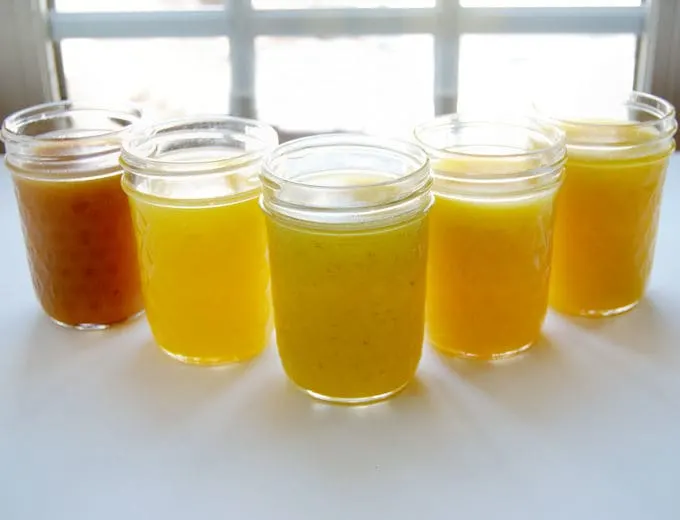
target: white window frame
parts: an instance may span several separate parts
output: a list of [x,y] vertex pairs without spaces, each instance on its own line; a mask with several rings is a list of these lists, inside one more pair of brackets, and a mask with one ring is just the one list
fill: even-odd
[[[467,33],[516,34],[521,33],[562,34],[602,34],[635,33],[640,41],[636,81],[636,88],[654,91],[658,84],[664,83],[663,92],[674,93],[676,103],[680,102],[680,8],[675,1],[650,0],[641,7],[571,8],[460,8],[458,0],[438,0],[432,8],[414,8],[259,10],[253,9],[249,0],[225,0],[224,10],[120,13],[65,13],[48,9],[47,0],[8,0],[15,17],[0,17],[0,36],[7,28],[19,40],[18,49],[23,51],[23,77],[38,86],[22,99],[22,106],[58,97],[58,93],[54,86],[55,56],[49,43],[71,38],[207,37],[226,36],[230,41],[232,80],[231,100],[232,114],[255,117],[255,39],[259,36],[369,36],[374,35],[429,34],[433,36],[435,65],[434,96],[436,113],[453,112],[457,103],[459,46],[461,35]],[[661,76],[662,64],[668,70]]]

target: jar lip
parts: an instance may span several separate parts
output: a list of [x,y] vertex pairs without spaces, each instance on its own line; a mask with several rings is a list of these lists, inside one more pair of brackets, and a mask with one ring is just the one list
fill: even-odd
[[[670,120],[675,123],[676,109],[670,102],[663,98],[649,93],[634,90],[618,98],[604,100],[603,105],[610,108],[617,107],[634,107],[643,109],[646,113],[656,117],[647,121],[625,121],[621,120],[609,121],[604,121],[594,118],[580,117],[576,115],[564,117],[558,117],[556,113],[550,111],[549,107],[554,105],[558,102],[545,99],[532,102],[532,110],[541,117],[556,123],[574,125],[591,128],[604,128],[627,123],[631,123],[639,127],[651,127]],[[575,97],[572,101],[579,101]],[[673,126],[677,127],[677,123]]]
[[[395,138],[382,137],[359,133],[340,133],[336,132],[299,138],[287,142],[279,146],[264,159],[262,166],[262,178],[266,180],[304,189],[319,189],[337,192],[354,188],[381,188],[428,175],[430,168],[428,156],[420,146],[409,141]],[[385,152],[396,153],[415,161],[416,166],[407,173],[381,181],[359,184],[340,185],[336,186],[301,181],[275,173],[277,168],[274,163],[290,154],[307,151],[333,147],[344,147],[368,150],[372,149],[378,152]]]
[[[502,183],[510,181],[523,181],[530,178],[549,174],[563,165],[566,156],[565,133],[556,125],[531,118],[513,118],[501,119],[479,118],[457,113],[453,113],[437,117],[414,128],[413,134],[415,139],[427,152],[432,157],[439,159],[449,159],[458,158],[471,160],[488,158],[494,160],[516,160],[539,159],[539,164],[529,169],[500,173],[472,173],[456,172],[447,173],[445,177],[471,183]],[[448,128],[485,128],[522,129],[539,133],[546,137],[546,144],[536,149],[521,151],[514,149],[505,153],[485,153],[465,150],[466,146],[442,148],[430,144],[424,134],[430,131]],[[486,143],[480,146],[502,147],[502,144]]]
[[[60,142],[73,143],[79,143],[96,146],[110,143],[112,139],[122,136],[143,116],[140,109],[131,104],[115,105],[100,105],[83,102],[76,102],[69,100],[63,100],[35,105],[22,109],[11,114],[3,121],[0,133],[0,139],[6,143],[19,144]],[[89,112],[112,116],[128,123],[117,129],[98,131],[88,135],[53,137],[40,135],[34,136],[23,134],[22,130],[31,124],[47,119],[60,117],[79,112]],[[86,127],[81,129],[87,131]]]
[[[275,129],[269,124],[253,119],[224,115],[206,114],[173,119],[141,126],[133,130],[123,142],[121,149],[121,163],[127,171],[148,176],[165,176],[209,173],[217,173],[244,167],[261,159],[264,154],[278,143],[278,135]],[[177,160],[177,158],[164,158],[152,157],[158,146],[153,144],[153,139],[165,137],[169,140],[180,140],[189,138],[193,134],[201,133],[216,136],[248,136],[246,132],[248,128],[255,129],[259,135],[250,135],[252,142],[259,144],[255,148],[225,157],[197,157],[190,160]]]

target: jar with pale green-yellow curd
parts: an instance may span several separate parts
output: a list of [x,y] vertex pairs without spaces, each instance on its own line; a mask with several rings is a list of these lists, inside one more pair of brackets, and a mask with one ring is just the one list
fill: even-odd
[[296,385],[318,399],[348,404],[368,403],[389,397],[405,387],[413,377],[420,360],[423,338],[429,208],[432,202],[429,160],[418,146],[405,142],[358,135],[337,134],[304,138],[279,146],[263,163],[263,191],[261,205],[266,215],[272,282],[272,290],[278,349],[285,372]]

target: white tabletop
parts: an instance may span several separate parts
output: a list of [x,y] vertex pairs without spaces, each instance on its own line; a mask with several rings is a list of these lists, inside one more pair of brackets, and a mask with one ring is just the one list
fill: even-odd
[[294,389],[283,376],[274,347],[252,363],[218,370],[183,366],[154,348],[145,320],[106,332],[74,332],[55,327],[42,315],[31,289],[16,209],[7,172],[0,174],[0,520],[229,518],[235,520],[492,519],[551,520],[636,519],[655,520],[680,519],[680,160],[677,156],[666,187],[656,261],[648,298],[632,313],[603,321],[573,320],[551,315],[545,323],[545,341],[524,357],[497,366],[444,360],[427,349],[416,381],[400,397],[366,408],[333,407],[314,402]]

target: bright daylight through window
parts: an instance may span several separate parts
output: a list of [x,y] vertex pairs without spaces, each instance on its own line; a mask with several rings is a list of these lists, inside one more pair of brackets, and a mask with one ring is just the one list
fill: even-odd
[[[536,91],[567,92],[576,85],[609,91],[624,91],[634,87],[639,36],[644,26],[645,11],[640,1],[626,0],[376,0],[205,0],[55,0],[52,22],[62,63],[62,95],[75,99],[106,101],[131,101],[142,104],[152,116],[165,117],[193,113],[220,112],[257,117],[289,131],[358,130],[402,134],[415,123],[441,112],[457,110],[509,112],[520,109]],[[575,13],[584,18],[583,26],[573,22]],[[181,20],[185,14],[197,23]],[[110,70],[123,71],[112,77]]]

